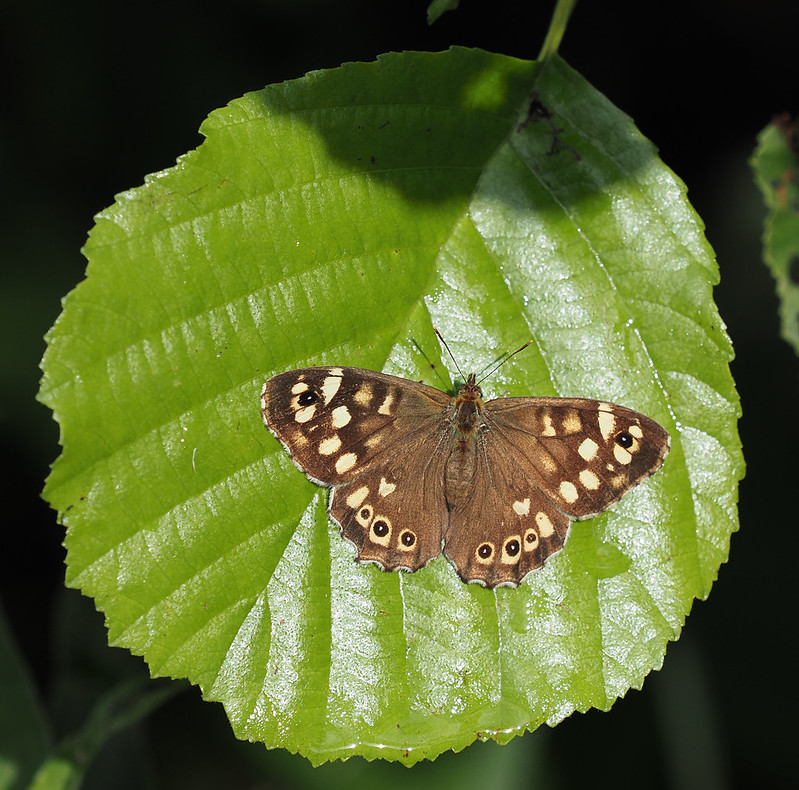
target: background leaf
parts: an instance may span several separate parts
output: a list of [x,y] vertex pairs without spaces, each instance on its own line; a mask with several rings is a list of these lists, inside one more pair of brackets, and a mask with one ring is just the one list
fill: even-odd
[[[316,762],[357,753],[414,762],[486,736],[501,739],[593,706],[604,709],[661,663],[667,641],[676,637],[694,598],[707,596],[736,525],[736,482],[743,471],[735,426],[739,406],[727,367],[732,351],[710,296],[717,269],[683,189],[628,120],[559,60],[544,69],[525,62],[459,48],[446,53],[389,55],[372,64],[352,64],[247,95],[209,117],[202,146],[101,214],[87,246],[88,278],[70,297],[50,337],[41,397],[57,413],[64,449],[46,489],[68,528],[68,582],[92,596],[106,616],[112,641],[144,656],[154,674],[187,677],[225,706],[237,735],[301,752]],[[574,525],[567,549],[516,591],[462,585],[443,557],[413,576],[360,567],[325,516],[325,494],[299,474],[259,421],[261,382],[274,372],[307,364],[355,364],[448,384],[431,325],[438,326],[464,365],[479,370],[532,335],[536,343],[486,383],[496,393],[598,396],[646,411],[672,432],[672,451],[664,469],[600,518]]]
[[449,11],[457,9],[460,0],[432,0],[429,5],[427,11],[427,20],[428,24],[432,24],[438,20],[443,14]]
[[45,757],[50,746],[50,735],[45,715],[37,695],[28,669],[22,659],[7,624],[5,613],[0,607],[0,790],[12,790],[27,787],[39,764]]
[[758,145],[751,162],[758,183],[769,211],[765,224],[763,239],[763,257],[775,280],[780,304],[781,330],[783,338],[799,353],[799,153],[797,149],[797,124],[786,117],[767,126],[758,137]]

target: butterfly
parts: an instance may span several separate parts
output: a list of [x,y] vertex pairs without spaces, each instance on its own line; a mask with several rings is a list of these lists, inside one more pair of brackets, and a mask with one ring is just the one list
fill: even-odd
[[328,512],[340,527],[342,536],[356,545],[358,561],[376,563],[386,570],[416,571],[444,551],[462,580],[490,587],[515,586],[564,546],[572,521],[600,514],[662,465],[671,445],[668,432],[651,418],[625,407],[591,399],[547,397],[506,397],[485,401],[474,374],[469,375],[456,397],[416,381],[358,368],[329,366],[293,370],[275,375],[265,383],[260,401],[266,426],[285,445],[295,463],[313,482],[332,487]]

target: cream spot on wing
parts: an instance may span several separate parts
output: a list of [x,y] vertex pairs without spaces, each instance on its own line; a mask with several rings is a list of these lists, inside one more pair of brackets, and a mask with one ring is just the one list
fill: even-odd
[[585,438],[578,448],[578,453],[585,461],[589,462],[593,460],[596,455],[598,448],[597,443],[589,438]]
[[598,418],[601,435],[607,441],[614,431],[616,420],[615,415],[610,411],[611,407],[610,404],[602,403],[599,406]]
[[364,443],[367,449],[371,449],[381,443],[383,439],[382,435],[378,433],[375,433],[365,438]]
[[643,438],[643,432],[639,425],[635,424],[629,426],[628,431],[632,436],[638,439]]
[[328,374],[329,376],[342,377],[343,375],[343,370],[339,367],[334,367],[329,369]]
[[582,429],[582,423],[578,411],[569,411],[564,418],[562,425],[563,431],[567,434],[572,434],[580,432]]
[[[534,528],[530,527],[525,531],[523,547],[525,551],[531,551],[538,547],[539,539],[538,534]],[[538,514],[542,516],[546,514]]]
[[520,516],[525,516],[529,514],[530,510],[530,501],[529,497],[523,500],[519,500],[514,502],[512,506],[514,511]]
[[540,510],[535,516],[535,520],[539,530],[541,537],[545,538],[551,536],[555,531],[551,520],[547,514]]
[[365,408],[369,406],[373,397],[373,386],[369,383],[363,383],[352,397],[355,403]]
[[632,459],[632,454],[626,449],[617,444],[614,447],[614,456],[618,462],[625,465],[630,463]]
[[376,515],[371,525],[370,538],[373,542],[383,546],[388,546],[390,542],[392,527],[390,520],[381,515]]
[[574,503],[578,498],[578,492],[576,487],[571,481],[562,481],[559,487],[559,491],[562,498],[568,503]]
[[336,461],[335,468],[337,473],[342,474],[352,469],[355,465],[357,461],[357,455],[352,452],[342,454]]
[[386,394],[386,395],[382,403],[378,409],[378,413],[387,416],[392,414],[391,410],[394,400],[394,394],[390,392]]
[[380,483],[379,490],[378,494],[382,497],[385,497],[392,493],[396,489],[396,485],[394,483],[390,483],[382,476]]
[[324,455],[331,455],[335,453],[340,449],[342,444],[339,436],[336,434],[321,441],[318,447],[319,454]]
[[505,541],[502,554],[501,561],[504,564],[510,565],[517,564],[521,557],[521,549],[520,536],[515,535]]
[[625,475],[620,473],[610,479],[611,485],[615,488],[622,488],[628,486],[628,480]]
[[369,488],[366,486],[362,486],[348,496],[346,500],[346,503],[350,508],[355,509],[359,508],[369,494]]
[[340,374],[338,375],[329,375],[324,380],[321,389],[325,405],[329,404],[331,400],[339,390],[342,382],[342,378]]
[[351,421],[351,416],[348,407],[343,405],[338,407],[333,410],[332,415],[331,424],[334,429],[338,429],[347,425]]
[[543,427],[542,434],[544,436],[555,436],[556,434],[555,428],[554,428],[551,415],[547,413],[542,416]]
[[306,382],[300,381],[295,383],[291,389],[291,393],[295,395],[302,393],[306,391],[310,388]]
[[314,417],[316,410],[316,404],[312,404],[308,406],[300,409],[295,414],[295,421],[299,423],[306,423]]
[[598,490],[600,483],[600,481],[597,475],[591,470],[585,469],[580,472],[579,477],[581,483],[587,490]]
[[355,515],[356,520],[362,527],[367,528],[372,519],[374,512],[372,506],[367,503],[358,509]]

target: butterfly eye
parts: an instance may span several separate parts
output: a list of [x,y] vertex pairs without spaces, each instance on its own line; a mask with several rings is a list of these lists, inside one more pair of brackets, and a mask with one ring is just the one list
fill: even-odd
[[621,447],[626,449],[632,446],[633,442],[633,438],[627,431],[622,431],[616,435],[615,440],[617,444]]
[[316,392],[309,390],[300,394],[298,398],[298,404],[301,406],[306,407],[318,401],[319,397]]
[[512,539],[507,542],[505,546],[505,551],[509,556],[514,557],[519,553],[520,549],[520,545],[518,539]]
[[408,530],[407,530],[402,533],[400,540],[404,546],[409,548],[413,546],[416,541],[416,537],[414,533]]
[[486,560],[490,558],[493,552],[493,547],[487,543],[483,543],[478,547],[477,554],[481,559]]

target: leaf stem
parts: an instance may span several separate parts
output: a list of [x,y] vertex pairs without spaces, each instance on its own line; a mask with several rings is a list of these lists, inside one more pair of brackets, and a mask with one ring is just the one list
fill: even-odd
[[538,61],[544,61],[556,54],[562,39],[571,14],[576,4],[577,0],[557,0],[557,4],[553,13],[548,32],[538,57]]

